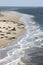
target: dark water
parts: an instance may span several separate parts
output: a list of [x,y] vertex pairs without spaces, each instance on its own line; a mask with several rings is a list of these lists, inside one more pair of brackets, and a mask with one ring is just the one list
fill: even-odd
[[[11,11],[16,11],[27,14],[34,15],[34,17],[35,15],[34,20],[37,22],[42,26],[43,26],[43,7],[0,7],[0,11],[6,11],[4,10],[8,11],[6,10]],[[42,29],[43,29],[43,28],[42,28]]]
[[[16,11],[27,14],[34,15],[35,16],[34,19],[40,26],[40,27],[43,31],[43,7],[35,7],[37,8],[33,7],[0,7],[0,11],[8,11],[6,10],[11,11]],[[29,49],[25,51],[25,54],[29,52],[30,50],[30,54],[27,55],[32,57],[30,58],[32,59],[31,62],[34,63],[36,64],[34,65],[43,65],[43,47],[39,48],[35,47],[37,48],[33,48],[29,50]],[[28,59],[27,61],[23,61],[25,62],[29,62]],[[25,57],[25,56],[24,55],[24,57]],[[29,64],[28,63],[28,65],[29,65]]]

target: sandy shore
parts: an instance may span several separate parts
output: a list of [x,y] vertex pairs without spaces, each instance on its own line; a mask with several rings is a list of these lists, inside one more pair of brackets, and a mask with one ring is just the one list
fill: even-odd
[[17,13],[14,14],[10,12],[6,11],[7,12],[0,12],[0,48],[3,48],[9,45],[12,40],[16,39],[22,34],[25,29],[25,28],[24,24],[20,21],[20,19],[22,16],[22,15],[18,13],[16,14]]

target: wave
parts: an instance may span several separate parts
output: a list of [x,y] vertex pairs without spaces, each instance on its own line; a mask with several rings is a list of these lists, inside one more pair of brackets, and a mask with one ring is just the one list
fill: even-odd
[[[34,58],[32,58],[33,56],[34,55],[34,57],[38,56],[38,54],[41,56],[41,55],[43,56],[43,53],[41,54],[43,48],[43,31],[40,28],[39,24],[34,21],[33,17],[34,18],[34,16],[33,15],[22,14],[22,13],[20,13],[23,16],[20,18],[20,21],[22,21],[24,24],[26,29],[26,31],[23,36],[21,36],[21,38],[19,38],[20,39],[15,42],[13,40],[12,45],[2,50],[0,50],[0,55],[1,53],[3,54],[4,51],[6,53],[6,57],[3,58],[3,59],[0,59],[0,65],[35,65],[39,63],[39,61],[36,62],[36,61],[32,61],[32,59],[34,60]],[[12,13],[15,13],[15,12],[12,12]],[[37,55],[35,56],[35,54]],[[40,53],[39,50],[40,50]],[[16,43],[14,44],[14,43]],[[34,54],[32,55],[32,54]],[[18,13],[18,12],[17,13]],[[41,50],[40,50],[41,49]],[[39,52],[39,53],[38,53]],[[35,58],[36,59],[36,58]],[[39,59],[38,59],[39,60]],[[41,60],[42,61],[42,60]],[[35,62],[35,63],[34,62]]]

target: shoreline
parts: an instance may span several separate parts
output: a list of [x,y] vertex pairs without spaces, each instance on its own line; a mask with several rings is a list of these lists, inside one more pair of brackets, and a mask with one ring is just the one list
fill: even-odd
[[[15,36],[15,37],[13,37],[13,38],[16,38],[17,37],[18,38],[18,36],[22,35],[23,31],[25,30],[24,24],[22,23],[22,21],[19,20],[22,17],[21,14],[17,13],[14,14],[10,12],[10,13],[9,12],[1,12],[4,15],[4,17],[0,17],[0,19],[2,19],[2,20],[1,20],[2,22],[0,22],[1,26],[0,26],[2,28],[2,27],[5,27],[5,29],[4,28],[2,29],[2,33],[4,31],[5,33],[5,35],[7,30],[5,30],[5,29],[7,29],[6,26],[8,27],[9,26],[9,27],[12,27],[11,29],[8,29],[9,30],[13,29],[14,25],[17,30],[15,32],[14,31],[12,31],[8,33],[11,36],[11,34],[12,34],[12,36]],[[2,45],[4,45],[2,44],[4,42],[4,44],[7,44],[10,45],[10,42],[12,42],[9,40],[5,38],[0,40]],[[12,22],[8,22],[6,23],[6,22],[3,22],[4,20],[3,19],[7,19],[5,21],[7,20],[7,21],[10,20],[10,21],[14,21],[15,23]],[[0,45],[0,48],[6,47],[6,45],[5,46],[1,47],[1,45]],[[11,18],[13,19],[11,20]],[[21,24],[23,25],[21,26]],[[17,25],[19,26],[17,27]],[[13,35],[13,33],[15,34]],[[3,33],[4,36],[4,33]],[[7,34],[6,37],[7,37]],[[7,24],[9,24],[7,25]],[[21,28],[19,29],[19,28]],[[10,34],[10,33],[12,33]],[[3,42],[2,41],[3,40]],[[6,42],[8,42],[6,43]],[[2,22],[3,22],[3,23]],[[23,27],[23,28],[22,28]],[[5,30],[5,31],[4,30]],[[11,39],[12,39],[12,38]],[[5,40],[5,41],[4,40]],[[6,40],[7,40],[7,41]],[[13,41],[13,40],[12,40]]]
[[[38,45],[38,44],[34,44],[35,42],[37,42],[39,36],[38,35],[36,40],[36,36],[35,37],[33,37],[34,36],[34,34],[36,34],[39,33],[40,31],[43,32],[40,30],[40,27],[38,26],[37,25],[34,20],[31,20],[31,17],[27,17],[27,15],[25,17],[23,16],[22,20],[26,25],[28,24],[28,26],[26,28],[27,31],[26,32],[25,35],[20,40],[16,42],[17,44],[14,45],[14,47],[11,47],[11,49],[9,49],[9,50],[7,49],[5,51],[7,51],[6,54],[9,54],[7,55],[7,58],[5,57],[5,58],[3,58],[2,60],[0,60],[0,65],[2,63],[2,65],[10,65],[11,64],[12,65],[14,63],[14,64],[18,64],[19,61],[18,58],[20,58],[20,57],[24,57],[24,60],[22,61],[21,62],[25,61],[28,62],[28,55],[27,54],[29,53],[27,51],[29,49],[30,50],[30,54],[31,54],[31,50],[30,49],[32,48],[33,49],[34,47],[40,48],[41,47],[41,44]],[[31,62],[31,58],[29,57],[29,60]],[[23,64],[26,65],[26,63]],[[30,65],[33,65],[30,63]],[[27,19],[29,19],[27,20]],[[32,21],[30,22],[30,21]],[[26,52],[25,51],[26,50]],[[25,54],[25,53],[27,53]],[[29,22],[28,21],[29,21]],[[28,23],[27,22],[28,22]],[[26,24],[27,23],[27,24]],[[34,33],[33,33],[34,32]],[[40,38],[41,39],[41,38]],[[8,50],[8,51],[7,50]],[[33,52],[34,53],[34,52]],[[21,59],[20,60],[21,60]],[[16,60],[17,60],[17,61]]]
[[[23,37],[22,38],[23,41],[23,38],[29,38],[28,37],[27,31],[26,31]],[[19,43],[21,46],[20,42],[21,44],[21,39],[18,39],[20,40],[16,42],[18,47]],[[4,58],[0,61],[1,62],[3,63],[5,58],[6,60],[7,61],[6,57]],[[26,25],[25,21],[23,19],[23,21],[25,24]],[[24,15],[23,17],[24,19],[25,14],[22,15]],[[9,49],[5,49],[5,51],[7,50]],[[11,48],[13,49],[12,46]],[[9,51],[11,50],[10,48]],[[30,16],[29,18],[31,18]],[[26,29],[27,30],[27,26]],[[27,18],[27,15],[26,16]],[[22,19],[21,18],[21,20],[22,20]],[[26,36],[27,37],[25,37],[25,36]],[[18,43],[17,44],[17,42],[18,42]],[[14,44],[14,46],[15,46],[15,45]],[[4,50],[3,49],[3,51],[4,51]],[[8,56],[7,55],[7,57],[8,57]]]

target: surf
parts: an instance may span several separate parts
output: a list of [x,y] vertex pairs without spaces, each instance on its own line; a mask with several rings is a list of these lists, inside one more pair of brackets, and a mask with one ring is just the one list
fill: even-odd
[[[0,60],[0,64],[3,65],[9,65],[13,63],[15,63],[15,65],[23,64],[21,65],[26,64],[27,64],[29,62],[30,64],[34,64],[35,65],[33,61],[33,63],[31,62],[32,58],[31,59],[32,53],[35,53],[36,49],[35,51],[35,48],[42,48],[43,44],[43,32],[40,28],[39,24],[35,22],[33,18],[35,17],[32,15],[22,14],[21,12],[22,16],[20,19],[20,21],[22,21],[23,22],[25,26],[26,32],[24,32],[24,35],[20,38],[19,39],[16,43],[11,46],[10,46],[7,48],[3,50],[7,51],[6,54],[7,52],[7,56],[5,58],[1,59]],[[27,56],[30,54],[31,56]],[[9,48],[9,50],[7,49]],[[31,52],[32,50],[33,52]],[[13,13],[14,13],[14,12],[13,11]],[[13,41],[13,43],[14,43],[14,42]],[[28,51],[28,52],[27,53],[27,51]],[[29,60],[30,61],[28,61],[28,60]],[[26,63],[25,62],[26,60]]]

